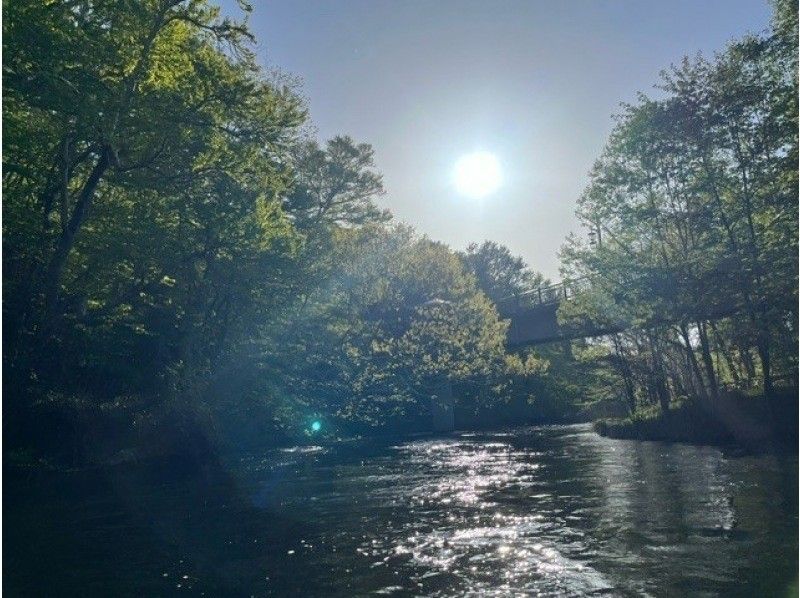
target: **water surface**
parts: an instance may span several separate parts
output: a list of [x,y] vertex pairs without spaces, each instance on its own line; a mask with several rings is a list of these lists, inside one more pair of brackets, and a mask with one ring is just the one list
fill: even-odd
[[388,444],[346,443],[333,447],[297,447],[215,464],[189,476],[143,470],[23,481],[4,508],[5,588],[16,594],[84,595],[333,596],[796,596],[797,569],[797,458],[776,455],[736,456],[711,447],[604,439],[585,426],[549,426],[494,433],[467,433]]

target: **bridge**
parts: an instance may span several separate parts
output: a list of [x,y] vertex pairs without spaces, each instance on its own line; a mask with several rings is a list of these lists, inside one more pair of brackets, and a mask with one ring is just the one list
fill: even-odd
[[[511,348],[518,348],[581,338],[590,338],[620,332],[627,327],[624,323],[610,323],[598,324],[587,320],[578,326],[564,327],[559,324],[557,318],[557,310],[562,303],[573,299],[589,288],[590,282],[588,278],[581,278],[534,289],[515,296],[505,298],[497,302],[497,308],[502,318],[511,320],[507,336],[507,345]],[[729,303],[706,305],[692,313],[692,320],[712,320],[744,312],[745,307],[735,300]],[[666,313],[654,316],[653,322],[663,324],[675,321],[675,317],[670,318]]]
[[569,301],[589,287],[589,281],[585,277],[534,289],[499,301],[497,305],[501,317],[511,320],[507,336],[507,344],[513,348],[543,344],[552,342],[597,336],[618,331],[590,325],[584,329],[566,329],[559,325],[557,318],[557,311],[562,302]]

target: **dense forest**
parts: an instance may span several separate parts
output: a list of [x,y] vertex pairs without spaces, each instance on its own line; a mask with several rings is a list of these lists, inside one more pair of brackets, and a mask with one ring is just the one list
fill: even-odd
[[129,446],[160,453],[202,440],[240,447],[329,435],[418,430],[435,395],[447,384],[460,407],[491,422],[512,402],[529,405],[525,418],[573,418],[586,404],[622,399],[632,413],[735,391],[768,395],[797,383],[797,11],[793,1],[777,2],[772,31],[735,42],[714,58],[689,60],[665,73],[656,94],[624,108],[577,209],[593,240],[569,239],[563,250],[563,276],[592,283],[559,311],[564,326],[603,321],[619,331],[605,338],[513,351],[506,346],[507,322],[496,309],[499,302],[547,282],[502,245],[485,241],[458,252],[397,223],[381,205],[384,188],[369,145],[342,135],[321,143],[308,133],[310,118],[300,89],[288,78],[257,66],[246,21],[233,21],[205,0],[156,0],[121,2],[13,0],[3,7],[3,288],[4,442],[18,457],[82,462],[115,458]]

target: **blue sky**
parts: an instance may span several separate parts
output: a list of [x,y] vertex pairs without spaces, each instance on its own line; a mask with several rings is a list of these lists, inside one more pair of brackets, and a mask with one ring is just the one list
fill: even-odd
[[[573,211],[592,164],[601,151],[620,102],[633,100],[637,91],[650,92],[660,70],[688,55],[720,51],[729,39],[767,28],[771,10],[766,0],[529,0],[525,1],[409,0],[343,0],[326,2],[255,0],[250,25],[258,40],[259,62],[301,78],[320,140],[342,133],[375,146],[377,166],[384,175],[387,193],[380,203],[419,231],[461,250],[470,241],[494,240],[505,244],[551,278],[558,279],[558,250],[569,231],[579,232]],[[495,153],[504,171],[504,184],[493,196],[479,200],[459,196],[452,182],[453,165],[461,155],[477,150]]]

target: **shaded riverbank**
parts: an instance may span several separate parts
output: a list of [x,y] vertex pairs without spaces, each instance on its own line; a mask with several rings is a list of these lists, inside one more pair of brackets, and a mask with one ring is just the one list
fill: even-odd
[[624,418],[603,419],[594,423],[594,430],[608,438],[684,442],[717,445],[736,445],[744,449],[761,451],[770,450],[797,451],[798,437],[798,390],[786,389],[769,398],[737,395],[722,396],[714,400],[696,400],[688,401],[664,413],[656,409]]
[[[238,455],[306,444],[327,445],[364,438],[376,442],[400,442],[424,435],[428,436],[460,430],[465,431],[493,430],[509,427],[587,422],[608,411],[580,412],[571,404],[546,394],[533,403],[518,395],[488,405],[450,400],[448,425],[437,430],[436,417],[431,413],[435,400],[412,414],[388,417],[379,425],[367,425],[331,416],[325,417],[312,410],[298,411],[279,421],[270,411],[249,413],[247,417],[184,402],[163,403],[158,397],[128,397],[106,402],[75,396],[54,395],[47,397],[29,397],[21,403],[27,407],[6,414],[6,429],[4,435],[5,464],[16,468],[54,470],[93,469],[148,462],[177,462],[202,463],[219,455]],[[319,430],[311,427],[316,420],[320,425]]]

